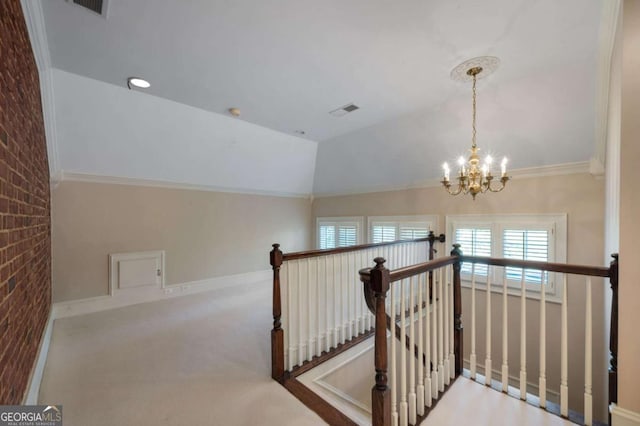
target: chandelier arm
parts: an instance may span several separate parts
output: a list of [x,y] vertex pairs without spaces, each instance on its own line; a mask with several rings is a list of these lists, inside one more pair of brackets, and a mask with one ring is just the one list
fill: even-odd
[[459,184],[457,189],[455,191],[451,191],[451,185],[446,186],[447,191],[449,194],[454,196],[459,194],[462,192],[463,188],[463,186]]
[[506,178],[501,179],[502,184],[501,185],[498,189],[495,189],[490,187],[488,188],[490,192],[494,192],[494,193],[502,191],[505,188],[508,178]]

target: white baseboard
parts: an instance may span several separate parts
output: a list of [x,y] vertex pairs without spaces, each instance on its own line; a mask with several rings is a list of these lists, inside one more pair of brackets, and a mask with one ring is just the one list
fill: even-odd
[[[547,387],[546,392],[548,401],[555,403],[559,403],[560,399],[559,391],[554,390]],[[537,383],[527,381],[527,389],[530,394],[537,396],[539,395],[539,387]],[[519,389],[520,382],[520,378],[509,374],[509,386]],[[499,369],[492,369],[492,376],[493,380],[501,381],[502,373]],[[479,362],[476,367],[477,373],[485,376],[485,372],[484,363]],[[463,364],[464,368],[469,369],[470,363],[469,359],[464,359]]]
[[29,380],[27,389],[23,399],[23,404],[34,405],[38,403],[38,401],[40,386],[47,358],[52,334],[54,319],[52,308],[49,313],[48,319],[40,342],[35,364],[34,365]]
[[104,296],[53,303],[52,314],[54,319],[74,316],[107,310],[136,304],[149,302],[213,290],[218,290],[242,284],[248,284],[271,281],[272,270],[258,271],[212,278],[172,285],[168,285],[163,288],[134,288],[121,291],[111,296]]
[[640,426],[640,414],[623,408],[614,403],[609,407],[611,414],[612,426]]

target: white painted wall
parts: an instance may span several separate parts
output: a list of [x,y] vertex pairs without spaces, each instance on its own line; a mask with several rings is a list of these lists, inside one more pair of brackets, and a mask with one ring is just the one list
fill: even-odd
[[317,143],[278,132],[237,119],[206,111],[59,70],[53,69],[56,126],[61,169],[67,172],[146,179],[193,184],[228,190],[277,193],[282,194],[310,194],[312,190]]

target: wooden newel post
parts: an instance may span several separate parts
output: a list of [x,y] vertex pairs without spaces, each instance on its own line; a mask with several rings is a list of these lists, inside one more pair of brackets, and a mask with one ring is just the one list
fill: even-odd
[[370,270],[370,284],[375,296],[375,384],[372,389],[372,426],[391,426],[391,417],[390,390],[387,385],[387,317],[385,309],[385,299],[390,286],[390,275],[389,270],[384,267],[385,259],[380,257],[374,259],[376,266]]
[[281,382],[284,380],[284,347],[283,330],[281,326],[281,300],[280,277],[280,268],[283,262],[283,253],[279,250],[280,244],[273,244],[273,249],[270,253],[270,261],[273,271],[273,299],[272,303],[273,309],[273,328],[271,332],[272,378]]
[[435,256],[435,253],[437,253],[437,250],[435,250],[434,245],[435,241],[440,241],[438,242],[444,243],[446,239],[445,234],[440,234],[437,237],[431,229],[428,236],[429,248],[428,258],[429,260],[433,260]]
[[[610,265],[610,281],[612,292],[612,301],[610,327],[610,342],[609,346],[610,352],[610,362],[608,378],[609,394],[609,404],[617,402],[617,366],[618,344],[618,282],[619,260],[619,256],[617,253],[612,255],[613,259]],[[611,424],[611,420],[609,417],[609,424]]]
[[[432,230],[429,231],[428,239],[429,245],[428,260],[433,260],[437,251],[434,247],[435,240],[444,244],[445,240],[445,234],[441,234],[436,236]],[[429,271],[428,275],[429,283],[429,300],[433,300],[433,271]]]
[[[457,377],[463,372],[463,337],[462,314],[461,291],[461,263],[459,259],[453,265],[454,304],[454,340],[455,362],[455,376]],[[454,244],[451,253],[452,256],[462,256],[462,252],[460,248],[460,244]]]

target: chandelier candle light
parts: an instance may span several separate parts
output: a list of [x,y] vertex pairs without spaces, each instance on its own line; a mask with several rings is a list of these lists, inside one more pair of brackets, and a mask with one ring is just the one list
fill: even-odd
[[507,157],[503,158],[501,162],[501,174],[500,179],[501,185],[498,187],[492,186],[495,177],[492,175],[491,168],[493,160],[488,154],[482,166],[478,153],[479,149],[476,144],[476,82],[482,72],[486,76],[495,70],[500,62],[496,57],[479,57],[467,61],[459,65],[452,71],[451,76],[456,81],[473,81],[472,97],[473,101],[472,106],[472,144],[468,160],[461,156],[458,160],[459,169],[455,177],[457,181],[457,187],[452,189],[449,165],[445,162],[443,166],[444,176],[441,182],[450,195],[471,194],[474,200],[478,193],[493,192],[501,192],[510,178],[506,173]]

